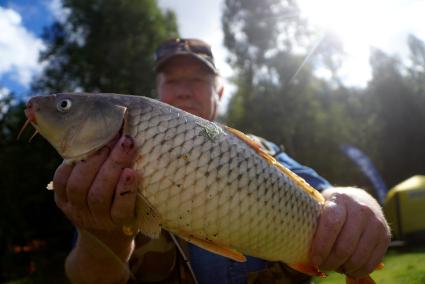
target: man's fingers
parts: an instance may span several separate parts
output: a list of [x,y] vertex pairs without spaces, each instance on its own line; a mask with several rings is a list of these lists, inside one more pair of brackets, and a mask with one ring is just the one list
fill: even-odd
[[136,174],[134,170],[127,168],[125,168],[122,173],[118,183],[113,202],[111,212],[111,218],[115,224],[125,225],[133,222],[135,218],[135,208],[137,196],[137,183],[138,185]]
[[355,204],[350,200],[346,200],[345,202],[347,213],[346,220],[328,258],[322,263],[321,268],[325,270],[335,270],[345,263],[357,249],[357,246],[367,225],[366,222],[369,221],[373,213],[368,207]]
[[319,221],[318,227],[313,240],[311,250],[311,258],[314,266],[320,267],[322,264],[328,257],[344,223],[346,218],[347,213],[345,207],[338,205],[332,200],[328,200],[325,204]]
[[122,173],[123,169],[130,166],[134,158],[136,151],[133,139],[128,136],[123,136],[114,147],[110,155],[100,169],[96,177],[88,194],[88,202],[90,210],[95,217],[96,215],[96,220],[101,223],[102,226],[113,226],[110,212],[115,189]]
[[107,159],[110,149],[106,147],[103,148],[88,159],[77,162],[68,180],[67,187],[67,193],[68,199],[72,206],[77,210],[81,210],[83,214],[86,214],[88,210],[87,201],[87,194],[93,181],[96,177],[97,171],[101,164]]
[[385,230],[377,230],[381,224],[376,224],[376,222],[373,222],[369,224],[367,229],[364,233],[359,243],[356,251],[353,255],[344,265],[344,271],[349,275],[355,278],[362,277],[372,272],[379,263],[384,255],[390,240],[390,238],[379,234],[379,233]]

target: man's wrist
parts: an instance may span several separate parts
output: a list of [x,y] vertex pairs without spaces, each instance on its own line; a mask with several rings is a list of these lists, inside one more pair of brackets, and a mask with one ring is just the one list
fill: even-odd
[[134,242],[132,238],[120,232],[91,231],[79,230],[78,239],[76,245],[66,259],[65,267],[66,273],[72,283],[125,283],[128,281],[130,274],[128,266],[128,261],[134,248]]

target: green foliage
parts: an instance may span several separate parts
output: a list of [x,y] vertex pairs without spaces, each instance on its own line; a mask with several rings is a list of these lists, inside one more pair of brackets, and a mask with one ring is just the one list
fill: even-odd
[[[329,35],[325,37],[313,31],[299,15],[296,1],[282,0],[252,1],[226,0],[222,20],[226,46],[230,52],[229,61],[236,73],[233,79],[237,87],[229,107],[227,122],[236,128],[259,135],[285,146],[287,152],[297,160],[314,168],[333,183],[339,185],[356,185],[371,189],[371,184],[355,165],[341,152],[340,145],[346,143],[354,145],[370,156],[389,187],[413,175],[424,173],[423,163],[425,153],[420,145],[425,145],[425,133],[418,125],[425,125],[425,114],[423,110],[425,94],[425,43],[412,35],[408,41],[411,52],[410,64],[400,62],[397,58],[385,54],[381,51],[375,50],[371,59],[373,78],[366,89],[352,89],[345,87],[337,74],[344,57],[342,45],[336,37]],[[327,69],[332,76],[330,82],[317,78],[314,72],[317,66]]]
[[[384,177],[391,186],[415,174],[424,173],[423,166],[423,162],[425,158],[425,152],[421,149],[425,143],[425,132],[420,128],[425,122],[425,114],[422,107],[425,106],[425,92],[418,92],[421,88],[420,85],[414,83],[412,75],[404,75],[405,66],[397,59],[387,55],[380,51],[376,51],[371,58],[371,63],[374,76],[366,92],[367,96],[367,103],[371,105],[372,111],[371,116],[373,116],[376,122],[374,139],[379,151],[374,155],[379,162],[384,165],[383,172]],[[413,57],[416,52],[412,52]]]
[[[381,270],[373,272],[371,276],[375,281],[376,283],[389,284],[409,283],[410,284],[420,284],[425,282],[425,270],[422,264],[425,260],[425,249],[422,247],[407,247],[399,250],[395,249],[390,249],[383,261],[385,267]],[[314,282],[318,284],[322,283],[325,284],[340,284],[345,283],[345,276],[334,272],[331,272],[327,278],[315,278]]]
[[[71,244],[72,230],[71,226],[56,207],[53,200],[53,193],[46,190],[46,185],[51,181],[54,170],[60,162],[59,157],[50,146],[40,137],[36,137],[30,145],[27,141],[30,136],[29,130],[25,132],[23,138],[18,141],[16,137],[25,120],[23,115],[24,103],[14,104],[9,100],[8,110],[0,121],[0,171],[2,175],[0,182],[0,214],[4,217],[0,219],[0,249],[2,253],[0,259],[0,279],[15,279],[20,276],[28,275],[31,267],[35,269],[32,276],[40,278],[39,283],[44,283],[43,278],[53,274],[50,270],[55,267],[55,271],[63,271],[63,265],[59,266],[54,262],[46,262],[46,257],[56,258],[60,257],[63,263],[64,251],[69,250]],[[15,252],[16,247],[22,247],[31,244],[31,240],[40,240],[46,244],[31,252]],[[39,257],[44,254],[44,258]]]
[[[330,84],[318,79],[314,75],[312,56],[314,50],[318,58],[335,73],[340,61],[332,61],[332,57],[339,59],[340,43],[332,37],[322,38],[319,47],[317,43],[317,35],[313,34],[305,21],[301,18],[295,1],[250,1],[228,0],[225,4],[225,8],[222,20],[225,34],[225,43],[231,54],[229,60],[236,73],[234,80],[238,89],[230,104],[227,122],[235,127],[264,137],[284,146],[288,152],[300,161],[314,167],[335,183],[347,182],[346,175],[341,175],[335,169],[350,168],[354,175],[358,176],[349,161],[338,155],[340,142],[354,142],[350,135],[352,127],[346,129],[346,125],[351,123],[352,119],[343,114],[351,106],[345,104],[354,92],[341,88],[332,88]],[[295,53],[296,49],[305,51],[305,53]],[[338,120],[333,119],[338,115]]]
[[[155,83],[153,69],[153,53],[158,44],[169,37],[177,36],[176,18],[173,12],[160,10],[155,0],[64,0],[63,3],[68,12],[63,22],[56,22],[45,30],[44,37],[47,48],[39,58],[47,65],[41,75],[33,82],[32,89],[33,94],[46,94],[70,91],[95,91],[125,93],[152,96]],[[74,229],[55,205],[52,192],[46,190],[46,186],[51,180],[55,170],[61,159],[50,145],[40,137],[35,137],[30,144],[26,141],[31,135],[27,129],[19,142],[16,137],[25,120],[23,102],[14,102],[12,95],[0,98],[0,170],[2,174],[0,181],[0,215],[0,259],[0,282],[15,280],[25,283],[65,283],[63,271],[64,258],[71,248]],[[15,252],[31,244],[32,240],[40,240],[45,244],[32,252]]]
[[124,93],[152,96],[155,82],[153,70],[154,62],[153,53],[159,43],[168,38],[177,35],[176,19],[174,13],[170,11],[163,13],[159,8],[155,0],[100,0],[96,1],[74,0],[64,0],[64,7],[69,9],[69,15],[64,23],[57,22],[47,29],[44,34],[45,41],[48,45],[47,50],[41,54],[41,60],[47,61],[48,65],[41,77],[32,85],[35,92],[45,94],[56,92],[82,90],[90,92],[94,91]]

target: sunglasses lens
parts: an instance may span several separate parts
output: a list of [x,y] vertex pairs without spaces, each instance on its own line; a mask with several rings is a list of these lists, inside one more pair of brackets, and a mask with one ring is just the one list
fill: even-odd
[[167,56],[172,55],[179,51],[185,51],[194,53],[202,55],[206,55],[213,58],[210,47],[202,43],[195,40],[185,40],[180,39],[178,40],[171,40],[166,42],[157,49],[155,54],[156,56],[156,60],[160,60],[162,58]]

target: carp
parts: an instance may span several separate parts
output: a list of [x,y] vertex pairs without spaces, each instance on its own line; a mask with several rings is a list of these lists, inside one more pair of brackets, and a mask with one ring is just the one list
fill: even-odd
[[[238,261],[245,261],[248,255],[271,261],[281,261],[299,271],[312,275],[326,276],[310,263],[309,251],[324,201],[324,197],[301,178],[279,163],[259,147],[255,142],[239,131],[201,118],[169,105],[147,97],[111,94],[62,93],[53,95],[32,97],[27,104],[26,113],[28,120],[65,160],[70,162],[80,160],[94,153],[118,135],[127,134],[134,138],[138,154],[132,168],[143,177],[138,185],[138,195],[136,207],[137,225],[141,233],[153,238],[157,237],[162,229],[170,232],[189,242],[207,250]],[[375,283],[369,276],[356,282],[350,283]]]

